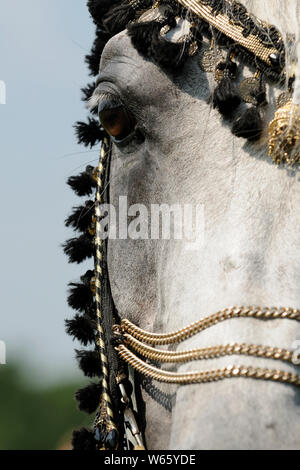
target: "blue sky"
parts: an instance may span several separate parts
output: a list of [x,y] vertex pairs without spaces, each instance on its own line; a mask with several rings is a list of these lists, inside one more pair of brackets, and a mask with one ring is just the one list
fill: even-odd
[[67,282],[76,279],[85,272],[87,266],[73,266],[68,263],[59,245],[73,233],[64,228],[63,222],[72,207],[80,202],[65,184],[67,177],[80,171],[90,162],[96,163],[97,152],[88,151],[77,145],[72,126],[76,120],[83,120],[87,114],[80,99],[80,88],[90,81],[83,57],[90,49],[94,35],[94,26],[87,10],[85,0],[0,0],[0,80],[4,81],[7,89],[6,104],[0,106],[0,147],[2,168],[0,174],[1,208],[0,236],[1,284],[0,339],[7,343],[7,363],[18,357],[28,364],[36,379],[45,382],[78,374],[73,351],[75,344],[64,332],[64,318],[73,316],[66,304]]

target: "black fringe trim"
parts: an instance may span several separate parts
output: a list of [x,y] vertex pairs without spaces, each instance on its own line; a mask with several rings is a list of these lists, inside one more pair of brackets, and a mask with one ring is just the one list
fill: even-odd
[[105,15],[103,23],[107,30],[113,35],[117,34],[125,29],[130,21],[133,21],[136,17],[137,12],[149,9],[153,4],[153,0],[135,0],[134,2],[123,4],[117,6],[112,9]]
[[241,99],[237,92],[236,86],[230,79],[224,78],[221,82],[216,88],[213,95],[213,106],[218,109],[218,110],[225,118],[230,119],[236,109],[241,103]]
[[66,329],[66,333],[76,339],[80,342],[85,346],[94,343],[95,339],[96,328],[96,324],[88,316],[84,315],[83,316],[76,314],[74,319],[69,320],[65,320]]
[[103,18],[108,11],[117,4],[119,4],[122,2],[119,0],[88,0],[87,2],[87,6],[88,10],[94,21],[97,25],[102,26],[102,24]]
[[249,108],[243,113],[239,115],[233,123],[232,132],[235,136],[244,138],[251,142],[254,142],[260,139],[263,131],[264,124],[260,107],[268,105],[267,100],[265,82],[264,77],[261,73],[260,80],[260,84],[258,88],[253,89],[251,94],[253,98],[256,102],[256,106],[253,106]]
[[90,146],[91,148],[104,139],[105,133],[101,127],[98,120],[88,117],[88,123],[79,121],[74,125],[75,131],[77,138],[78,144],[82,144],[86,147]]
[[254,142],[260,139],[262,134],[264,125],[260,110],[255,106],[249,108],[242,114],[238,116],[233,124],[232,131],[233,134],[238,137],[244,138],[251,142]]
[[90,377],[101,377],[102,374],[100,360],[98,351],[75,350],[76,354],[76,358],[78,362],[80,368],[83,372],[85,376]]
[[80,263],[86,259],[92,257],[94,253],[94,248],[93,237],[86,234],[82,234],[79,238],[73,238],[65,242],[63,248],[65,253],[68,257],[70,263]]
[[73,211],[71,215],[65,220],[66,227],[71,227],[75,230],[79,231],[84,232],[91,226],[94,214],[94,210],[95,202],[88,200],[90,201],[86,201],[84,206],[73,207]]
[[280,83],[284,83],[285,77],[282,72],[285,65],[285,61],[284,44],[279,46],[280,60],[280,68],[272,67],[270,66],[260,59],[247,49],[237,43],[204,21],[199,19],[197,15],[190,13],[189,15],[190,21],[193,21],[197,26],[198,31],[210,39],[214,38],[217,45],[231,50],[234,54],[236,59],[238,59],[243,63],[261,71],[271,82]]
[[68,179],[67,183],[78,196],[90,196],[96,187],[96,181],[93,176],[95,168],[89,165],[87,166],[85,171],[76,176],[73,176]]
[[[209,38],[213,34],[217,41],[218,45],[232,48],[237,58],[239,58],[244,62],[257,68],[261,71],[272,81],[283,81],[282,71],[285,65],[285,61],[284,44],[277,29],[272,25],[268,30],[260,29],[247,13],[246,8],[242,5],[238,4],[234,7],[233,12],[225,10],[227,5],[221,0],[206,0],[216,14],[221,12],[229,15],[232,21],[239,25],[244,27],[244,35],[254,34],[267,45],[275,45],[278,50],[279,57],[277,65],[270,66],[260,60],[253,54],[226,36],[203,21],[199,20],[198,16],[181,7],[173,0],[163,0],[161,3],[173,9],[173,16],[180,15],[182,16],[184,12],[188,12],[189,17],[197,26],[198,34],[205,33]],[[99,27],[97,31],[97,36],[91,53],[86,59],[92,75],[98,75],[100,57],[106,43],[114,34],[125,28],[127,19],[133,17],[133,11],[141,10],[143,5],[147,8],[148,3],[153,3],[147,1],[134,2],[133,6],[120,2],[94,1],[88,2],[90,11],[95,21]],[[175,66],[178,62],[176,57]],[[156,62],[161,65],[159,61]]]
[[90,414],[94,413],[97,409],[99,405],[100,401],[100,397],[102,389],[101,384],[92,383],[88,386],[84,388],[78,390],[75,395],[75,398],[78,403],[79,410]]
[[[219,63],[217,67],[223,74],[223,78],[214,91],[213,96],[213,106],[226,118],[230,119],[238,106],[240,105],[241,101],[236,85],[233,82],[237,75],[237,64],[229,59],[227,61]],[[229,52],[228,56],[231,54]]]
[[88,271],[85,275],[81,277],[81,283],[69,283],[70,289],[70,294],[68,297],[68,305],[75,310],[81,312],[85,312],[87,308],[91,307],[93,305],[94,299],[93,293],[91,289],[91,281],[94,275],[94,271]]
[[93,432],[85,428],[80,429],[73,432],[72,441],[72,447],[74,451],[96,451],[96,441],[95,441]]

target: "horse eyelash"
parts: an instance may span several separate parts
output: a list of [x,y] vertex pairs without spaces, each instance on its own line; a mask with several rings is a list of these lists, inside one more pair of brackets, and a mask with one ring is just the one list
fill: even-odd
[[102,92],[96,88],[90,99],[89,99],[87,103],[87,107],[91,112],[96,109],[97,111],[101,101],[111,101],[117,103],[123,104],[121,98],[116,94],[111,93],[107,92]]

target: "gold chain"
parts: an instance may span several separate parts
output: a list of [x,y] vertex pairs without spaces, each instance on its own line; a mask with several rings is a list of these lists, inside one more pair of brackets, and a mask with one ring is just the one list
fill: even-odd
[[[143,330],[136,326],[127,319],[123,319],[121,322],[121,333],[128,333],[137,339],[145,343],[155,345],[162,345],[175,344],[181,342],[210,327],[223,321],[234,318],[245,318],[268,319],[288,319],[300,321],[300,310],[289,308],[276,308],[244,307],[230,307],[232,308],[227,308],[200,320],[186,327],[174,332],[161,334],[148,332]],[[115,329],[119,329],[118,325]]]
[[300,386],[300,376],[290,373],[278,370],[257,368],[246,366],[238,366],[232,365],[219,369],[204,371],[199,371],[184,373],[175,373],[158,369],[146,363],[137,357],[123,345],[116,346],[116,349],[121,359],[122,359],[140,373],[160,382],[172,384],[195,384],[222,380],[228,378],[240,377],[251,378],[287,383]]
[[251,344],[238,344],[238,343],[188,350],[176,352],[158,350],[142,343],[131,336],[132,335],[124,334],[124,344],[128,347],[130,347],[139,354],[150,360],[165,363],[183,363],[197,360],[212,359],[229,355],[244,355],[284,361],[291,363],[293,363],[293,352],[289,351],[289,350],[267,346]]
[[255,357],[279,360],[293,363],[293,353],[289,350],[268,346],[249,344],[230,344],[176,352],[158,350],[148,345],[164,345],[177,344],[214,325],[233,318],[251,318],[267,320],[272,319],[287,319],[300,321],[300,310],[288,308],[232,307],[220,311],[177,331],[170,333],[153,333],[145,331],[136,326],[127,319],[123,319],[120,325],[113,325],[115,335],[121,343],[116,348],[120,358],[140,373],[157,381],[173,384],[194,384],[221,380],[234,377],[242,377],[288,383],[300,386],[300,376],[280,370],[266,369],[234,365],[214,370],[179,373],[161,370],[149,364],[138,357],[128,347],[132,348],[135,352],[142,355],[145,359],[160,362],[183,363],[195,360],[205,360],[230,355],[245,355]]

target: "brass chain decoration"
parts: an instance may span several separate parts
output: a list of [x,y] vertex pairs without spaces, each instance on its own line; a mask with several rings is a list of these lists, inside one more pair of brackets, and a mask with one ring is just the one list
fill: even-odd
[[[96,439],[100,442],[105,438],[108,439],[118,440],[114,438],[117,434],[117,429],[114,422],[114,418],[111,401],[109,394],[109,388],[108,383],[109,379],[108,366],[108,362],[105,343],[105,335],[102,324],[103,323],[101,307],[101,287],[102,271],[103,249],[103,241],[101,237],[102,228],[101,225],[101,209],[103,186],[103,180],[105,164],[110,147],[109,140],[105,137],[102,143],[99,166],[97,170],[97,185],[95,209],[96,228],[95,243],[96,252],[95,259],[95,296],[96,306],[97,328],[98,338],[97,336],[96,344],[99,350],[102,373],[102,391],[98,414],[94,424],[95,434]],[[106,447],[104,443],[101,450],[105,450]]]
[[289,308],[232,307],[224,309],[193,324],[174,332],[161,334],[148,332],[137,327],[126,319],[122,320],[120,325],[114,325],[114,332],[120,343],[116,348],[120,358],[140,373],[159,382],[174,384],[189,384],[211,382],[236,377],[245,377],[287,383],[300,386],[300,376],[295,374],[279,370],[230,365],[221,369],[183,373],[164,371],[153,366],[138,357],[136,353],[148,360],[164,363],[184,363],[194,360],[202,360],[231,355],[241,355],[278,360],[294,364],[293,351],[267,346],[249,344],[236,344],[223,345],[206,348],[175,352],[158,350],[150,346],[177,344],[218,323],[234,318],[277,319],[287,319],[300,321],[300,310]]
[[247,355],[255,357],[275,359],[293,363],[293,352],[283,349],[266,346],[251,344],[238,344],[238,343],[188,350],[176,352],[160,350],[156,349],[142,343],[130,335],[128,334],[124,334],[124,344],[128,347],[130,347],[139,354],[153,361],[165,363],[185,363],[191,361],[217,358],[229,355]]

